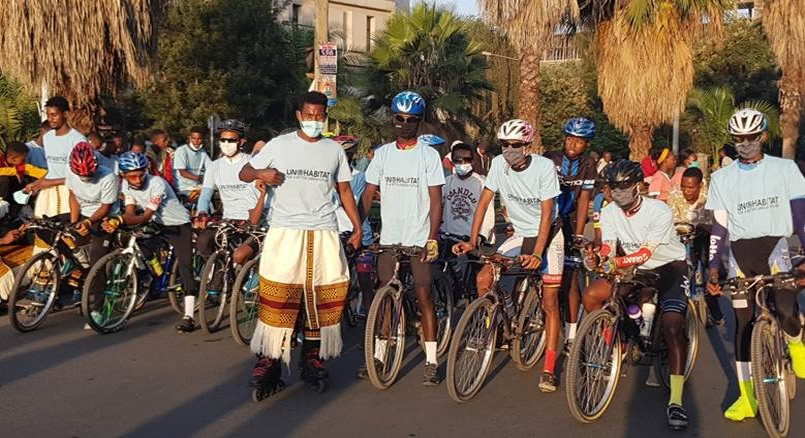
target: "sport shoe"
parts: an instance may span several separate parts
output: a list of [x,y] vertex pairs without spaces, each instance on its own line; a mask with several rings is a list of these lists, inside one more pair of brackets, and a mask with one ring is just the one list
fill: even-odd
[[[370,377],[369,376],[366,364],[364,362],[359,368],[357,374],[357,378],[362,379],[367,379]],[[383,362],[376,358],[374,360],[374,365],[376,369],[384,367],[383,366]]]
[[793,369],[796,376],[801,379],[805,379],[805,344],[801,341],[797,341],[795,342],[789,342],[788,345],[789,350],[789,354],[791,358],[792,364]]
[[544,393],[551,393],[556,391],[558,386],[558,381],[554,374],[546,371],[544,371],[540,377],[539,386],[539,390]]
[[573,345],[574,340],[566,340],[564,344],[562,352],[565,356],[569,356]]
[[687,427],[688,423],[687,413],[683,406],[676,404],[670,404],[667,408],[666,412],[667,418],[667,423],[669,427],[673,430],[681,430]]
[[752,401],[746,395],[741,395],[724,413],[725,418],[734,421],[742,421],[747,418],[755,418],[757,411],[757,403],[752,395]]
[[441,382],[441,378],[439,375],[438,365],[430,363],[426,363],[424,369],[423,381],[423,385],[428,386],[437,386]]
[[195,323],[193,318],[185,316],[175,327],[179,333],[189,333],[195,331]]

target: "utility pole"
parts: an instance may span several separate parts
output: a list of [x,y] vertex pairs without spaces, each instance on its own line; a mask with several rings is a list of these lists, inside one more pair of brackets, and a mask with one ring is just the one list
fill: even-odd
[[324,43],[329,41],[329,29],[328,25],[329,9],[329,0],[316,0],[315,8],[314,51],[315,58],[314,79],[316,85],[318,85],[320,80],[319,43]]

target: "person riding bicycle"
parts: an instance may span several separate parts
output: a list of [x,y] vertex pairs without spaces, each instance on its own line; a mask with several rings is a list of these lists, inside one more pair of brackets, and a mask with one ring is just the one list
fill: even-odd
[[[599,269],[607,275],[633,268],[650,271],[658,275],[658,279],[653,286],[657,289],[663,335],[669,351],[670,371],[670,395],[666,412],[668,424],[672,429],[678,430],[687,427],[687,414],[682,403],[687,348],[685,334],[687,303],[685,288],[687,281],[687,269],[685,248],[676,236],[671,209],[664,202],[639,195],[639,186],[645,178],[640,163],[620,159],[604,169],[604,177],[611,191],[612,203],[603,208],[601,214],[602,246],[597,253],[589,246],[584,252],[584,264],[590,270]],[[583,293],[582,301],[586,312],[591,312],[600,308],[612,293],[612,282],[607,278],[595,280]],[[622,247],[626,255],[618,257],[616,253],[617,244]],[[645,319],[650,320],[653,315],[648,312],[643,312]],[[649,303],[644,303],[642,308],[654,310]]]
[[[791,271],[791,265],[787,239],[795,230],[801,246],[805,248],[805,180],[794,161],[766,155],[763,151],[763,144],[768,138],[768,119],[762,112],[746,108],[735,112],[728,122],[728,131],[733,137],[739,157],[737,161],[713,173],[705,208],[712,210],[714,215],[710,249],[710,275],[709,292],[717,295],[721,293],[720,287],[712,282],[717,276],[728,240],[730,247],[728,271],[730,277],[747,277]],[[724,413],[725,417],[734,421],[755,417],[757,408],[751,376],[750,344],[755,311],[755,297],[745,292],[732,295],[732,303],[736,318],[735,353],[740,396]],[[797,291],[783,289],[773,291],[776,311],[786,338],[795,373],[800,378],[805,378],[805,346],[802,341],[802,326],[796,299]]]
[[[410,257],[410,263],[423,331],[425,350],[424,385],[432,386],[440,384],[437,357],[437,328],[432,285],[432,275],[430,263],[438,257],[438,232],[442,217],[441,188],[445,182],[438,150],[418,141],[417,132],[426,112],[426,102],[418,93],[405,91],[394,96],[391,106],[393,114],[392,120],[396,134],[396,140],[378,148],[366,172],[367,186],[362,198],[364,211],[369,211],[376,191],[381,191],[381,212],[382,226],[380,240],[381,245],[398,245],[424,247],[421,257]],[[395,255],[386,252],[379,256],[377,272],[380,284],[386,284],[394,274]]]
[[[496,135],[502,147],[502,154],[493,159],[483,192],[477,206],[470,235],[470,242],[457,243],[452,250],[458,255],[472,251],[478,244],[477,238],[488,206],[493,202],[495,193],[500,193],[501,201],[507,208],[514,230],[514,235],[508,238],[498,249],[499,253],[512,257],[519,256],[523,267],[530,270],[541,269],[544,288],[542,303],[546,318],[546,333],[547,341],[545,361],[539,384],[540,392],[555,392],[558,385],[555,368],[561,323],[558,304],[558,291],[561,283],[564,260],[564,239],[562,230],[555,222],[554,198],[561,193],[555,167],[552,161],[539,155],[524,153],[534,139],[534,131],[530,123],[514,118],[502,124]],[[493,282],[491,265],[485,265],[477,276],[477,288],[480,296],[490,291]]]
[[[212,209],[213,192],[218,189],[223,209],[221,219],[258,225],[263,221],[268,189],[262,182],[248,183],[241,181],[239,174],[241,170],[249,161],[251,157],[241,151],[240,146],[245,127],[239,120],[230,119],[222,122],[218,131],[219,146],[222,156],[207,166],[200,195],[198,199],[196,215],[194,222],[195,227],[202,230],[197,237],[197,252],[206,259],[215,252],[215,231],[206,229],[207,222]],[[250,259],[259,252],[259,242],[250,237],[239,246],[233,255],[234,262],[241,265]]]
[[177,148],[173,155],[173,171],[174,181],[176,181],[177,193],[180,197],[186,197],[191,203],[195,203],[202,189],[205,172],[209,167],[212,161],[207,153],[203,148],[203,141],[206,130],[202,127],[193,127],[190,132],[187,144],[181,146]]
[[[595,137],[595,125],[593,121],[582,117],[569,119],[563,128],[566,135],[564,153],[556,151],[546,153],[545,157],[550,159],[555,163],[562,193],[556,200],[559,217],[562,221],[566,247],[564,252],[569,253],[575,252],[584,242],[583,236],[597,175],[595,159],[585,153],[590,142]],[[565,342],[565,352],[569,352],[570,346],[574,340],[577,326],[580,297],[578,268],[572,268],[565,272],[563,278],[563,291],[568,308]]]
[[162,226],[160,234],[171,244],[177,257],[178,268],[184,294],[185,315],[175,328],[179,333],[191,332],[195,329],[194,310],[197,291],[192,263],[192,230],[189,213],[179,201],[173,190],[164,179],[159,176],[148,174],[149,162],[145,155],[140,153],[126,152],[119,157],[119,168],[124,178],[121,191],[124,197],[125,210],[122,215],[104,219],[103,228],[106,232],[113,233],[121,224],[138,226],[152,222]]

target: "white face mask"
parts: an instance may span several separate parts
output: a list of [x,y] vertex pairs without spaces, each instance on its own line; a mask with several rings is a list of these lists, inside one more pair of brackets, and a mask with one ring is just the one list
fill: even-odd
[[235,155],[238,151],[238,147],[237,143],[229,142],[219,142],[219,146],[224,156],[231,157]]
[[468,175],[468,174],[472,172],[473,168],[471,163],[465,163],[463,164],[456,164],[455,167],[455,171],[457,175],[462,176]]
[[195,145],[192,143],[188,143],[188,145],[193,151],[197,151],[203,148],[203,143],[199,144],[200,145]]
[[312,138],[316,138],[320,136],[323,130],[324,122],[320,121],[300,121],[300,126],[302,130],[307,136]]

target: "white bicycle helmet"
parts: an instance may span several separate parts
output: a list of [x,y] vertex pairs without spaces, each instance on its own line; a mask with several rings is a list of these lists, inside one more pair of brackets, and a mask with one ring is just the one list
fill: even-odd
[[761,112],[751,108],[745,108],[737,111],[730,117],[728,124],[728,132],[732,135],[740,135],[738,136],[757,134],[766,131],[768,124],[766,116]]
[[503,123],[498,130],[497,135],[498,140],[518,140],[527,143],[531,143],[534,138],[534,131],[532,125],[527,121],[519,119],[513,119]]

